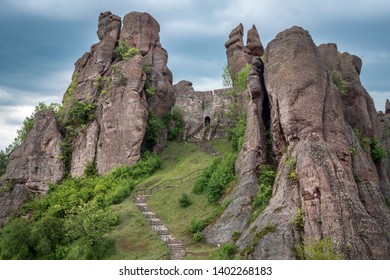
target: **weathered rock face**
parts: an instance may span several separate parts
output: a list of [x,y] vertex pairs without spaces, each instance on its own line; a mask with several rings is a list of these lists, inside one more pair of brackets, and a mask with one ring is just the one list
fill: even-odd
[[9,163],[0,183],[3,191],[0,194],[0,226],[2,226],[8,217],[24,202],[28,199],[30,193],[45,194],[48,189],[48,184],[57,182],[63,178],[65,170],[60,158],[60,146],[62,139],[62,135],[60,134],[59,127],[52,110],[45,110],[36,114],[34,125],[27,135],[26,140],[11,153],[9,157]]
[[[245,195],[241,195],[242,191],[239,184],[237,191],[243,199],[247,199],[246,204],[238,205],[233,199],[234,211],[228,208],[216,225],[217,229],[221,220],[225,224],[234,224],[235,229],[243,230],[237,244],[240,250],[250,252],[247,257],[257,259],[296,259],[293,247],[302,242],[306,243],[326,237],[331,238],[335,246],[342,251],[346,258],[357,259],[390,259],[389,237],[385,233],[389,231],[390,214],[381,191],[380,181],[376,167],[369,154],[363,151],[351,128],[354,124],[352,117],[344,113],[345,105],[333,80],[328,63],[324,62],[323,55],[314,44],[308,32],[295,26],[279,34],[267,47],[265,57],[265,81],[271,108],[271,127],[274,151],[278,160],[277,175],[273,188],[273,194],[268,206],[253,223],[243,226],[232,213],[240,213],[240,221],[246,221],[250,211],[250,196],[258,186],[254,179],[246,185]],[[262,149],[250,151],[244,144],[237,166],[242,179],[252,171],[243,162],[245,153],[254,155],[246,160],[250,166],[255,166],[256,161],[251,159],[261,159]],[[223,234],[215,230],[211,235],[206,231],[207,239],[214,243],[225,242],[234,228],[225,226]],[[348,55],[348,70],[343,70],[345,77],[356,77],[360,71],[358,59]],[[245,134],[245,141],[250,147],[263,145],[261,136],[256,132]],[[295,226],[293,220],[302,211],[303,215],[303,228]],[[252,114],[260,119],[261,113],[253,113],[252,105],[248,107],[248,120]],[[368,125],[372,119],[367,108],[367,118],[360,117]],[[376,133],[372,125],[363,128],[369,133]],[[330,61],[339,59],[337,52],[335,58],[329,57]],[[250,81],[249,86],[256,87],[256,83]],[[256,122],[248,121],[250,127]]]
[[[270,253],[266,249],[280,248],[272,257],[283,258],[291,254],[292,245],[297,242],[296,237],[301,234],[305,241],[322,238],[328,236],[343,251],[347,258],[357,259],[380,258],[390,258],[389,243],[385,233],[389,228],[389,210],[386,206],[380,190],[378,174],[371,158],[359,146],[350,126],[344,118],[343,107],[339,93],[332,81],[331,75],[325,66],[318,50],[312,41],[308,32],[300,28],[294,27],[279,34],[266,48],[265,81],[271,102],[272,112],[272,126],[275,148],[280,151],[287,146],[287,154],[283,155],[278,167],[278,177],[275,182],[273,196],[268,207],[255,223],[260,228],[269,223],[278,229],[261,241],[254,251],[254,257],[269,257]],[[286,217],[300,207],[304,214],[304,228],[302,232],[292,229],[291,221],[295,216]],[[295,182],[285,177],[295,167],[288,163],[288,156],[296,160],[296,173],[299,180]],[[287,192],[286,188],[295,189],[295,195],[287,199],[282,193]],[[348,151],[350,147],[355,148],[356,154],[352,157]],[[275,215],[275,209],[282,206],[286,206]],[[241,240],[246,240],[251,233],[246,233]],[[289,232],[289,238],[280,238]],[[272,241],[275,236],[279,243]]]
[[256,174],[258,167],[266,162],[265,128],[262,116],[264,111],[269,109],[262,106],[267,104],[264,101],[267,97],[263,79],[263,64],[260,58],[254,58],[252,64],[248,84],[251,99],[247,107],[247,123],[243,147],[236,162],[236,173],[240,176],[240,181],[236,188],[231,202],[219,220],[214,224],[205,229],[203,233],[208,242],[216,244],[226,243],[231,239],[233,231],[238,231],[242,232],[246,229],[250,215],[252,201],[257,192],[257,184],[258,180]]
[[[381,181],[381,186],[386,183],[383,183],[384,179],[389,180],[390,176],[390,104],[389,100],[386,100],[385,113],[380,112],[378,113],[379,131],[379,142],[387,152],[387,157],[383,161],[379,167],[382,172]],[[381,187],[386,199],[387,199],[387,203],[390,203],[390,189]]]
[[120,38],[125,41],[131,46],[133,46],[139,49],[144,58],[144,64],[150,67],[152,71],[148,75],[155,93],[148,99],[149,110],[155,113],[158,117],[162,117],[171,110],[174,102],[174,91],[172,81],[173,80],[171,71],[167,68],[168,55],[166,50],[161,47],[159,35],[160,27],[157,21],[150,15],[146,13],[132,12],[124,16],[123,24],[123,28],[121,32]]
[[[99,173],[104,174],[119,165],[126,164],[132,165],[140,159],[141,145],[145,132],[148,115],[148,110],[161,117],[170,111],[174,101],[174,91],[172,83],[172,75],[167,66],[168,54],[161,46],[159,39],[160,27],[156,20],[147,13],[131,12],[124,17],[122,30],[120,18],[106,11],[99,18],[99,26],[98,35],[101,42],[93,46],[91,51],[77,61],[74,76],[78,76],[78,85],[73,95],[76,99],[97,104],[96,120],[88,125],[87,129],[79,133],[73,143],[71,170],[72,176],[82,176],[87,162],[95,162]],[[115,57],[114,50],[119,39],[124,41],[128,46],[138,48],[141,54],[122,61]],[[155,94],[147,98],[146,80],[149,80],[149,90]],[[97,57],[97,53],[99,49],[105,50],[104,54]]]
[[[121,18],[109,12],[105,12],[99,16],[98,29],[97,34],[100,40],[100,42],[92,46],[90,52],[85,53],[75,64],[75,70],[72,78],[77,81],[77,85],[73,93],[73,98],[77,100],[87,100],[88,98],[94,101],[98,93],[94,84],[95,80],[97,76],[103,76],[108,70],[112,63],[114,55],[114,51],[117,41],[118,41],[121,28]],[[68,97],[64,94],[64,100]]]
[[264,53],[264,49],[262,44],[260,40],[260,37],[254,24],[248,32],[247,39],[247,46],[244,45],[243,40],[244,29],[242,24],[241,24],[231,31],[228,41],[225,43],[227,58],[228,66],[231,72],[233,77],[236,77],[237,73],[241,71],[245,67],[247,63],[251,63],[254,57],[261,57]]
[[354,129],[358,129],[363,135],[373,137],[377,135],[378,131],[378,125],[376,121],[376,117],[377,113],[372,98],[364,88],[361,83],[359,75],[361,71],[362,63],[361,59],[356,56],[345,53],[338,52],[336,44],[325,44],[319,46],[318,49],[329,71],[333,75],[340,75],[340,77],[347,85],[345,92],[340,94],[341,99],[342,101],[345,118],[349,124]]
[[135,164],[139,160],[141,153],[141,145],[145,132],[148,115],[147,108],[147,101],[142,97],[143,85],[143,60],[142,56],[136,56],[119,64],[122,70],[124,77],[128,77],[125,85],[113,88],[107,98],[103,97],[104,101],[102,99],[101,117],[98,118],[100,123],[100,136],[98,144],[96,163],[97,167],[99,173],[103,174],[124,163],[131,165]]

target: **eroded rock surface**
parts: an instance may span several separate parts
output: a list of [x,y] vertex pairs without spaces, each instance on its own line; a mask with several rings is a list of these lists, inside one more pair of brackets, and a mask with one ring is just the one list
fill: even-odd
[[59,130],[59,126],[52,110],[45,110],[35,114],[35,121],[24,142],[13,150],[9,157],[9,162],[5,174],[1,177],[0,206],[0,226],[17,210],[20,205],[28,199],[31,193],[40,194],[44,194],[47,192],[49,183],[55,183],[62,179],[65,173],[65,169],[61,160],[60,145],[62,140],[62,136]]

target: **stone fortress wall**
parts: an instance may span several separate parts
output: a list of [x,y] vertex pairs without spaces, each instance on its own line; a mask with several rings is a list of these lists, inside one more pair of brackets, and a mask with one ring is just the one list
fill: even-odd
[[234,101],[234,97],[230,93],[232,89],[228,88],[219,89],[208,91],[194,91],[190,82],[186,82],[187,86],[176,90],[175,97],[176,97],[175,106],[181,110],[185,124],[185,132],[184,139],[187,140],[203,141],[210,140],[214,138],[226,137],[226,128],[230,126],[229,119],[227,116]]

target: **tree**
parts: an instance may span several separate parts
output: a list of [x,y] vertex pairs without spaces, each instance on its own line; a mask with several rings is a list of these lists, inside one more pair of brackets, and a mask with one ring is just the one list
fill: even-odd
[[93,245],[98,243],[102,241],[105,234],[109,232],[116,226],[119,224],[119,219],[118,215],[108,208],[104,209],[100,208],[96,202],[92,201],[91,202],[72,208],[68,213],[68,218],[65,223],[65,226],[67,230],[67,235],[72,239],[78,239],[82,238],[85,239]]
[[7,164],[8,164],[8,156],[5,151],[1,150],[0,151],[0,177],[5,173]]

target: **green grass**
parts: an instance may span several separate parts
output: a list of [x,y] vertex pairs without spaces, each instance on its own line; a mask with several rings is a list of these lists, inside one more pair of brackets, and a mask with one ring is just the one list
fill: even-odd
[[174,179],[183,177],[196,170],[205,168],[212,159],[213,158],[198,147],[198,146],[192,143],[180,142],[181,143],[173,142],[168,142],[164,151],[161,155],[161,169],[154,173],[154,175],[150,177],[137,186],[136,189],[147,189],[153,187],[166,180]]
[[[184,259],[209,259],[211,254],[219,248],[202,242],[196,243],[192,238],[192,234],[189,230],[189,225],[192,218],[206,219],[213,215],[218,209],[218,205],[210,205],[205,195],[196,195],[192,193],[192,183],[187,184],[173,189],[164,190],[149,196],[148,203],[150,207],[160,218],[163,222],[173,233],[176,237],[186,244],[187,254]],[[115,252],[111,255],[106,259],[156,259],[165,254],[169,253],[168,249],[149,225],[143,215],[137,208],[133,202],[131,196],[120,204],[113,206],[113,210],[120,213],[121,223],[110,235],[115,241]],[[196,170],[205,168],[210,163],[213,158],[202,150],[196,145],[192,143],[180,142],[168,142],[166,148],[160,156],[161,160],[161,169],[157,171],[150,177],[135,187],[135,189],[146,189],[154,187],[163,181],[182,177]],[[226,139],[219,139],[212,142],[214,148],[222,153],[230,150],[230,146]],[[183,192],[187,193],[192,203],[188,208],[180,208],[179,200]]]

